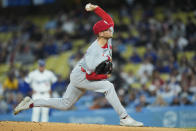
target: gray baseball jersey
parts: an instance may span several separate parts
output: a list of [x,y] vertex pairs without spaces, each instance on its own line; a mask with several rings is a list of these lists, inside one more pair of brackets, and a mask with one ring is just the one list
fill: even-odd
[[[104,48],[100,47],[97,40],[94,41],[87,50],[86,53],[82,59],[78,62],[76,67],[74,68],[77,68],[79,66],[83,67],[89,75],[90,74],[91,74],[100,63],[106,60],[108,60],[108,57],[112,58],[112,39],[109,39],[107,45],[108,43],[108,48]],[[110,28],[112,31],[113,33],[113,27],[110,27]]]

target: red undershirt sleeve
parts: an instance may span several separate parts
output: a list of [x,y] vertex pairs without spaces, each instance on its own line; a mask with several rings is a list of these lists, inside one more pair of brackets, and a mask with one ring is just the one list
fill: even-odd
[[112,24],[113,28],[114,26],[114,22],[110,15],[106,13],[103,9],[98,6],[94,11],[94,12],[104,20],[110,24]]
[[86,73],[86,79],[89,80],[96,80],[107,79],[107,75],[103,74],[97,74],[94,72],[93,72],[90,74]]

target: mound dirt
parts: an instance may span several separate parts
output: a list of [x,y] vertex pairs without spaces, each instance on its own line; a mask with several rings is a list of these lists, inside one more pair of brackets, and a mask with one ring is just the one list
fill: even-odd
[[0,131],[188,131],[188,129],[176,128],[167,128],[149,127],[126,127],[115,125],[108,125],[90,124],[80,124],[56,123],[32,122],[21,122],[5,121],[1,121],[0,124]]

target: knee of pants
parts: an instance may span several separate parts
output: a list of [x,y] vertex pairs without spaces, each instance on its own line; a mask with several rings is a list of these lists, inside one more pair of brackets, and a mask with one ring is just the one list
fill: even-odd
[[70,100],[66,98],[62,98],[62,102],[63,100],[62,105],[63,106],[62,109],[65,110],[69,109],[72,105],[73,102]]
[[107,85],[107,90],[105,91],[105,95],[112,90],[114,90],[114,85],[113,84],[109,82]]

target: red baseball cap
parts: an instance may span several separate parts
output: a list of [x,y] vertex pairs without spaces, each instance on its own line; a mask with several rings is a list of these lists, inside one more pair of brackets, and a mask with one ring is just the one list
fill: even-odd
[[104,31],[108,29],[113,25],[108,23],[104,20],[101,20],[99,21],[98,22],[94,24],[93,29],[95,35],[96,33],[96,35],[100,32]]

